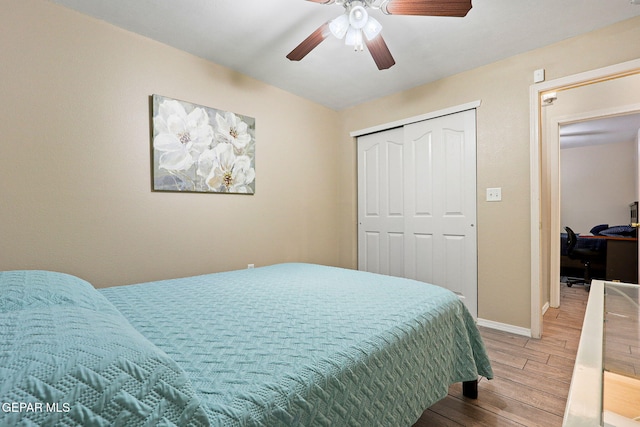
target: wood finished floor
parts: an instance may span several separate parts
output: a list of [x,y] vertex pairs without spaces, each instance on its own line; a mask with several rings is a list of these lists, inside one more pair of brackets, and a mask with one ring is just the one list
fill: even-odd
[[541,426],[548,427],[561,426],[588,296],[583,286],[577,285],[570,288],[561,284],[561,303],[559,309],[548,309],[544,316],[543,339],[534,339],[481,327],[479,328],[489,355],[494,373],[494,380],[482,379],[479,383],[479,398],[474,400],[463,397],[461,383],[451,386],[448,396],[425,411],[414,427],[465,426]]

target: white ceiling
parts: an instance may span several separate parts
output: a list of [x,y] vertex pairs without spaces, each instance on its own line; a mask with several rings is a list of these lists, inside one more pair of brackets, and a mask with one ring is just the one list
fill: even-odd
[[534,0],[474,0],[472,10],[463,18],[402,16],[386,16],[377,11],[371,12],[383,25],[383,35],[397,63],[389,70],[379,71],[367,51],[357,53],[331,36],[300,62],[291,62],[284,57],[321,24],[341,14],[344,9],[338,5],[326,5],[300,0],[51,0],[60,4],[191,53],[336,110],[340,110],[373,99],[410,88],[540,47],[640,15],[640,6],[632,5],[629,0]]
[[640,113],[637,113],[596,119],[569,124],[561,126],[560,131],[560,144],[562,149],[604,144],[613,143],[633,142],[637,140],[640,127]]

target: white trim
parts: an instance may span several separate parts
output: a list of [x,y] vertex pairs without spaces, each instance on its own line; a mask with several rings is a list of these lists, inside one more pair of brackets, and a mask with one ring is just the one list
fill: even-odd
[[549,271],[550,275],[549,286],[550,290],[549,301],[551,307],[558,308],[560,305],[560,274],[561,268],[560,264],[561,252],[560,244],[561,222],[561,211],[560,202],[561,198],[560,179],[560,143],[559,145],[560,124],[557,122],[554,128],[553,122],[547,121],[544,125],[544,137],[546,140],[548,181],[550,184],[549,193],[550,201],[549,206],[550,210],[549,223],[550,235],[548,240],[550,245],[549,252]]
[[640,103],[631,103],[633,104],[618,105],[613,107],[602,109],[581,112],[555,118],[552,123],[553,125],[562,126],[569,124],[597,118],[603,118],[629,114],[636,114],[640,109]]
[[622,63],[576,74],[532,85],[532,88],[536,88],[540,92],[559,89],[582,84],[588,84],[591,82],[605,79],[632,72],[636,70],[640,69],[640,58]]
[[542,315],[544,316],[545,312],[546,313],[550,306],[550,305],[548,301],[543,305],[542,310]]
[[528,337],[531,337],[531,330],[529,329],[512,325],[493,321],[479,318],[477,320],[477,325],[505,332],[511,333]]
[[469,103],[459,105],[428,113],[421,115],[383,124],[360,130],[350,132],[350,137],[357,137],[394,128],[400,127],[409,124],[431,119],[477,108],[481,105],[481,101],[477,100]]
[[[560,265],[560,235],[561,231],[560,216],[561,209],[560,208],[561,196],[560,194],[561,172],[559,163],[560,151],[559,137],[547,140],[549,152],[556,153],[558,164],[555,164],[553,169],[549,175],[549,182],[551,186],[551,195],[550,206],[552,215],[551,216],[550,232],[551,258],[549,266],[551,277],[560,277],[561,266]],[[550,119],[545,126],[554,129],[558,129],[562,126],[572,123],[601,118],[636,113],[640,112],[640,103],[634,103],[635,104],[621,105],[598,110],[584,111]],[[559,307],[560,303],[560,280],[551,280],[549,298],[551,307]]]
[[542,334],[542,315],[540,260],[540,232],[541,228],[540,215],[541,206],[540,193],[540,168],[541,164],[540,153],[540,98],[543,91],[556,90],[600,80],[633,72],[640,69],[640,59],[634,60],[549,81],[535,84],[530,87],[530,174],[531,225],[531,330],[533,338],[540,338]]
[[541,199],[540,195],[541,185],[540,159],[541,155],[540,151],[539,112],[540,105],[539,100],[541,90],[537,88],[538,84],[530,87],[530,194],[531,220],[530,224],[531,242],[531,258],[530,262],[531,268],[531,291],[530,295],[531,301],[531,336],[534,338],[541,338],[542,332],[541,295],[540,252],[540,236],[542,227],[541,218]]

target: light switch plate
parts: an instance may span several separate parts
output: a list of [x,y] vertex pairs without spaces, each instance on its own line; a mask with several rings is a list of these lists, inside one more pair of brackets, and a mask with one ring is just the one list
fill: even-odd
[[487,188],[486,193],[486,201],[491,202],[500,201],[502,200],[501,193],[501,188]]

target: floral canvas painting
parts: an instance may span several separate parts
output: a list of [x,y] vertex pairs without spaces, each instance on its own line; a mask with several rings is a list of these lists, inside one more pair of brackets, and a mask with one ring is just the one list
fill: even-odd
[[254,194],[255,190],[255,119],[246,116],[156,95],[152,96],[153,190],[161,191]]

